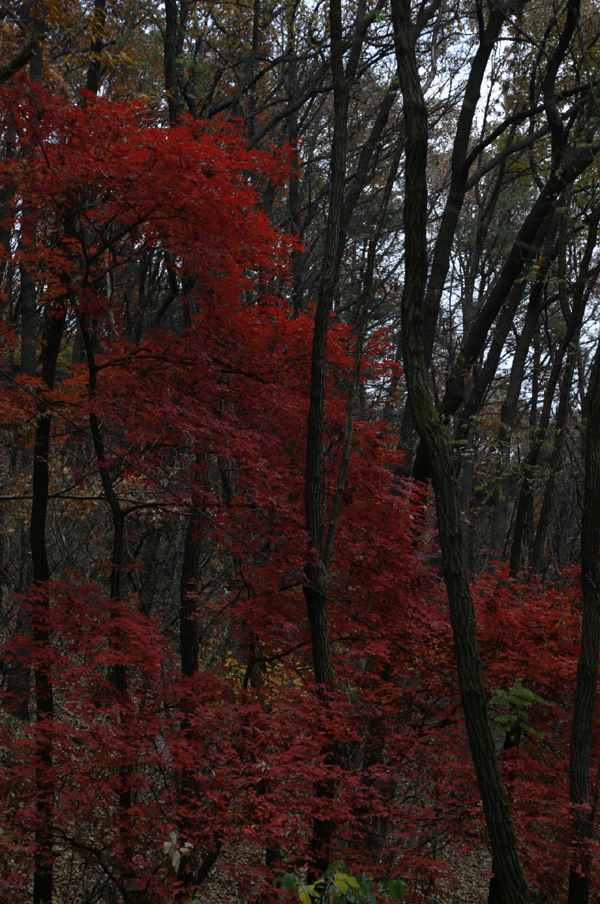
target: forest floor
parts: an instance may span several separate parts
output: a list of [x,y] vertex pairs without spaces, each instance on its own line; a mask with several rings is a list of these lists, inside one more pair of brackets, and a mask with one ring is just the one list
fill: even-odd
[[[491,869],[491,861],[486,851],[478,855],[463,855],[447,858],[449,882],[445,886],[441,884],[437,890],[424,898],[424,904],[487,904],[489,887],[489,879],[484,872]],[[247,899],[239,895],[237,886],[227,869],[214,868],[209,880],[203,888],[202,904],[246,904]],[[226,864],[227,855],[223,860]],[[293,898],[289,903],[293,904]]]
[[440,889],[437,895],[429,899],[432,904],[471,904],[487,904],[489,887],[489,878],[483,871],[491,871],[491,859],[486,851],[478,855],[461,855],[455,858],[448,858],[449,874],[457,885],[456,890],[452,891]]

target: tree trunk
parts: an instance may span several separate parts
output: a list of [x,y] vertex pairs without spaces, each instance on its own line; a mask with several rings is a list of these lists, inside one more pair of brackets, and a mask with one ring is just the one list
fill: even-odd
[[[500,883],[496,874],[496,865],[494,861],[492,863],[492,877],[490,881],[487,904],[502,904]],[[503,750],[506,751],[520,747],[522,731],[521,727],[518,723],[506,731]]]
[[[121,600],[121,583],[125,537],[125,521],[126,515],[115,490],[115,480],[111,474],[98,416],[93,410],[89,412],[89,422],[99,474],[105,499],[110,509],[113,529],[113,540],[110,576],[110,599],[118,604]],[[121,778],[119,796],[119,814],[120,829],[123,839],[123,855],[126,861],[129,859],[129,844],[131,796],[130,768],[126,765],[121,767]],[[94,338],[86,318],[82,313],[80,317],[80,325],[88,362],[88,390],[90,399],[94,398],[96,391],[98,368],[95,358]],[[128,681],[126,665],[122,662],[117,662],[112,670],[111,681],[116,693],[117,703],[122,704],[126,695]],[[125,883],[135,883],[135,879],[127,877]],[[124,868],[129,871],[129,862]]]
[[529,900],[527,884],[519,858],[514,827],[493,740],[482,677],[474,610],[465,560],[458,502],[458,488],[448,437],[430,396],[428,373],[424,357],[422,309],[427,273],[427,179],[427,117],[412,41],[409,0],[392,0],[392,14],[397,61],[404,106],[406,140],[405,235],[405,284],[402,302],[402,343],[408,391],[421,441],[426,446],[432,465],[444,576],[447,588],[461,698],[473,761],[504,904],[523,904]]
[[573,860],[570,866],[568,904],[588,904],[590,888],[590,864],[585,842],[592,837],[593,819],[589,783],[591,747],[597,687],[600,639],[600,521],[597,514],[600,509],[600,345],[595,359],[589,395],[588,417],[586,431],[585,479],[581,537],[582,555],[582,610],[581,643],[577,669],[577,678],[570,746],[570,802],[574,806],[573,829],[577,845],[573,850]]
[[[21,354],[20,373],[32,378],[36,377],[37,299],[37,290],[35,282],[26,266],[20,265],[20,282],[19,309],[21,325]],[[29,720],[29,696],[30,670],[26,663],[21,661],[12,665],[7,677],[7,695],[10,711],[24,721]],[[22,522],[20,529],[21,564],[17,592],[24,593],[28,585],[28,563],[30,555],[30,541],[26,522]],[[35,244],[36,219],[31,210],[26,208],[23,217],[23,231],[27,236],[27,245],[25,249],[20,242],[21,249],[26,251]],[[15,633],[23,635],[31,632],[19,604]],[[29,450],[24,447],[19,452],[23,473],[29,471],[31,464],[31,456]]]
[[314,327],[312,355],[310,398],[307,431],[307,446],[305,476],[305,501],[306,523],[312,546],[311,556],[306,567],[307,584],[305,594],[313,644],[313,658],[316,682],[331,688],[332,678],[327,620],[327,574],[323,560],[325,523],[322,494],[322,445],[326,375],[326,352],[328,327],[336,281],[336,265],[340,228],[346,160],[348,94],[343,65],[341,0],[331,0],[330,9],[331,50],[334,89],[334,130],[331,165],[331,194],[327,222],[325,246]]
[[[307,582],[304,587],[311,638],[315,681],[324,696],[333,686],[333,677],[327,607],[327,568],[324,561],[325,520],[323,493],[323,464],[322,459],[324,408],[326,380],[326,350],[329,319],[337,277],[336,268],[342,209],[346,162],[348,93],[343,64],[343,46],[341,0],[330,0],[330,25],[332,70],[334,90],[334,127],[331,164],[331,192],[326,231],[325,245],[313,335],[310,396],[307,430],[307,444],[305,478],[305,502],[306,524],[312,547],[305,569]],[[332,827],[331,820],[315,819],[313,828],[312,853],[312,869],[317,875],[328,866]],[[314,786],[318,797],[326,797],[334,793],[327,783],[319,782]]]
[[[197,494],[192,493],[193,504],[188,514],[180,586],[180,645],[181,671],[184,676],[190,677],[198,671],[198,659],[199,651],[198,630],[196,618],[197,604],[195,595],[198,578],[198,567],[202,540],[200,532],[200,517],[197,512],[198,504]],[[196,480],[199,480],[205,469],[205,459],[201,451],[195,454]]]
[[497,552],[500,557],[504,556],[506,541],[506,532],[509,497],[512,481],[507,472],[510,466],[510,457],[511,439],[516,417],[519,397],[525,370],[525,366],[530,345],[534,343],[533,356],[531,414],[535,419],[537,411],[538,376],[539,362],[539,344],[535,332],[541,309],[538,298],[537,282],[532,291],[524,325],[518,340],[513,359],[506,396],[501,409],[498,444],[498,462],[493,515],[491,549]]
[[539,573],[543,571],[543,562],[546,534],[550,520],[550,515],[553,501],[556,478],[560,466],[564,437],[569,411],[569,401],[575,362],[575,350],[572,345],[569,350],[561,387],[559,399],[559,405],[555,425],[554,443],[550,465],[550,471],[546,481],[541,510],[539,516],[529,563],[530,568]]
[[102,72],[101,53],[104,47],[106,14],[106,0],[96,0],[94,7],[92,22],[92,36],[90,49],[92,58],[88,70],[86,80],[86,89],[97,95],[100,85]]
[[[40,651],[40,660],[35,669],[36,715],[36,814],[33,904],[51,904],[53,892],[53,824],[54,786],[52,772],[53,748],[53,724],[54,708],[51,666],[44,656],[50,645],[50,634],[48,620],[50,601],[47,586],[50,576],[46,545],[46,525],[49,483],[49,465],[51,414],[41,398],[37,405],[37,421],[34,452],[30,536],[34,583],[37,590],[33,621],[33,634],[36,648]],[[48,312],[44,326],[41,358],[42,380],[50,390],[54,387],[56,367],[65,321],[65,309]]]
[[183,63],[182,59],[190,5],[189,0],[170,0],[165,0],[164,61],[164,72],[170,123],[174,123],[178,121],[182,108],[182,84],[183,80],[182,67]]
[[[466,193],[469,173],[468,151],[474,117],[488,61],[505,19],[505,13],[499,8],[493,10],[486,28],[480,31],[480,42],[471,64],[462,105],[457,124],[451,160],[451,181],[433,252],[430,275],[423,303],[424,356],[427,368],[431,365],[438,316],[443,290],[448,272],[455,233]],[[401,431],[401,442],[407,453],[406,474],[410,473],[415,445],[415,420],[410,405],[405,405]]]

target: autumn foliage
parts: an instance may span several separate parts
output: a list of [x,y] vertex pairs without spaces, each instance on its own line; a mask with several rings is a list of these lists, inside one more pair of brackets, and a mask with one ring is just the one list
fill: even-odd
[[[28,218],[16,259],[42,286],[42,317],[65,322],[54,385],[19,374],[16,335],[5,326],[0,401],[4,430],[17,433],[25,455],[32,456],[36,419],[51,416],[48,519],[59,511],[81,535],[85,553],[55,561],[51,581],[24,586],[13,600],[22,627],[4,638],[0,863],[3,902],[20,902],[29,883],[39,819],[50,819],[57,888],[68,901],[70,870],[78,873],[82,900],[93,900],[109,882],[126,895],[142,889],[155,901],[182,901],[206,883],[210,858],[230,870],[249,900],[284,899],[270,884],[278,871],[307,863],[314,817],[334,820],[334,852],[358,871],[405,879],[412,901],[440,882],[452,882],[445,857],[485,847],[485,830],[458,699],[451,635],[428,497],[398,474],[397,438],[375,404],[355,422],[350,466],[330,575],[329,613],[336,686],[329,695],[315,695],[302,584],[309,543],[305,528],[303,487],[312,328],[311,313],[290,316],[288,263],[296,241],[271,227],[258,199],[260,186],[289,178],[292,157],[287,150],[249,151],[235,122],[185,123],[165,129],[139,104],[115,104],[89,95],[79,107],[21,83],[2,91],[1,117],[14,149],[1,163],[1,179],[10,191],[4,228]],[[484,669],[499,746],[511,736],[502,758],[526,868],[533,885],[562,889],[571,837],[568,798],[568,732],[578,646],[578,574],[562,573],[552,585],[510,578],[499,565],[473,583]],[[189,523],[204,564],[191,594],[199,643],[197,671],[183,676],[178,659],[178,570],[144,590],[151,559],[142,543],[155,533],[154,557],[176,559]],[[354,344],[352,327],[334,319],[329,338],[324,460],[327,509],[335,490]],[[51,675],[53,715],[27,724],[17,718],[13,672],[23,665],[35,675]],[[368,342],[361,377],[364,395],[394,367],[384,331]],[[141,273],[157,267],[166,287],[157,316]],[[122,513],[124,554],[115,559],[115,524]],[[336,785],[331,799],[315,795],[315,780]],[[102,470],[119,503],[108,499]],[[22,479],[24,499],[36,491]]]

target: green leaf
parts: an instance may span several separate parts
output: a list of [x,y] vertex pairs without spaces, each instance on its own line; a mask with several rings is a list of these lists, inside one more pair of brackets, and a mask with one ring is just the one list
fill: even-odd
[[405,895],[405,891],[406,885],[400,880],[398,879],[388,880],[388,893],[390,900],[403,900]]
[[286,894],[289,894],[291,890],[298,891],[298,881],[294,874],[290,873],[286,873],[279,876],[273,884],[275,886],[280,885]]

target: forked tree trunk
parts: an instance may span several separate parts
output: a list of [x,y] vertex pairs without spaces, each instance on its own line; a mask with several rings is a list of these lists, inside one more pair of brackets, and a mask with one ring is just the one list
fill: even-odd
[[458,502],[458,487],[446,430],[437,413],[430,394],[428,374],[424,356],[422,308],[427,274],[427,245],[426,236],[427,214],[427,115],[411,37],[410,0],[391,0],[395,44],[404,108],[406,141],[405,236],[405,284],[402,302],[402,343],[408,392],[420,438],[431,460],[444,576],[447,588],[461,698],[473,761],[496,866],[501,901],[505,904],[525,904],[529,899],[528,888],[520,861],[512,818],[492,735],[482,677],[474,611],[465,559]]

